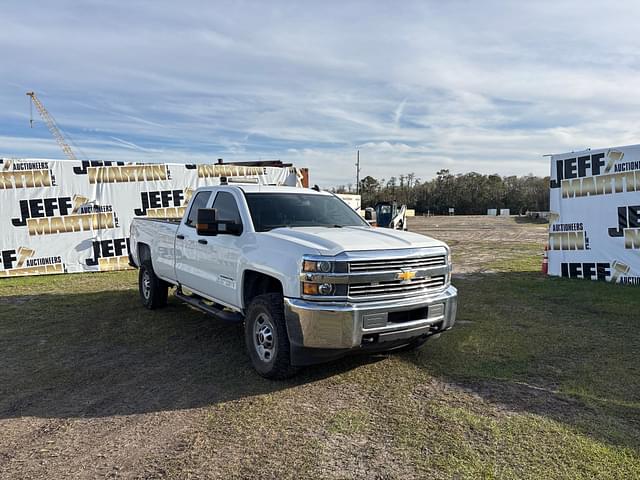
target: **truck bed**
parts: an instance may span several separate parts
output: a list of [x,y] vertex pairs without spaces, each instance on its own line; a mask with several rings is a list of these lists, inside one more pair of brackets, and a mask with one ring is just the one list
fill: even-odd
[[164,223],[176,224],[180,224],[181,220],[181,218],[173,217],[135,217],[136,222],[137,221],[152,221]]
[[162,279],[174,283],[176,278],[174,269],[175,251],[175,240],[177,231],[181,222],[181,218],[147,217],[135,217],[131,223],[130,246],[130,252],[135,264],[139,266],[141,263],[138,257],[140,252],[139,244],[143,244],[148,247],[152,255],[154,272]]

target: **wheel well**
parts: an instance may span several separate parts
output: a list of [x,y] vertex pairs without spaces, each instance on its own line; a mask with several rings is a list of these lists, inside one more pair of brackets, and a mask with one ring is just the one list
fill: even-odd
[[277,293],[282,294],[283,290],[281,282],[277,279],[266,274],[250,270],[244,272],[243,285],[243,304],[244,308],[247,308],[252,299],[256,296],[268,293]]
[[138,260],[140,265],[138,266],[142,266],[145,262],[147,262],[151,263],[151,256],[150,247],[146,244],[142,243],[138,243]]

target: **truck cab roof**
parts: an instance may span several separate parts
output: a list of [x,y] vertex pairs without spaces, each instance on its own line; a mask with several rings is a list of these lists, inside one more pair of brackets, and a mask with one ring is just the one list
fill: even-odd
[[317,191],[312,189],[288,186],[275,186],[255,184],[223,184],[219,185],[202,187],[198,190],[209,190],[213,189],[226,190],[239,190],[246,193],[286,193],[303,194],[326,195],[331,195],[331,192]]

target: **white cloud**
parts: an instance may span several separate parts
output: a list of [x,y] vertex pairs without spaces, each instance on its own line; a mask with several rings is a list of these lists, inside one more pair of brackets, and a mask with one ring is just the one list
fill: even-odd
[[363,173],[386,178],[411,171],[426,179],[445,166],[455,172],[475,171],[507,174],[548,173],[545,153],[638,142],[636,114],[640,101],[636,25],[640,4],[631,1],[602,4],[575,1],[551,2],[331,2],[324,4],[281,2],[136,1],[124,3],[24,2],[9,0],[0,5],[3,27],[0,31],[0,105],[0,156],[63,156],[41,122],[29,130],[26,90],[35,89],[59,123],[88,156],[104,159],[193,161],[280,158],[311,168],[311,178],[325,186],[353,182],[356,149],[360,147]]
[[114,140],[118,145],[133,150],[142,152],[153,153],[160,153],[163,151],[159,149],[144,148],[132,142],[127,141],[114,136],[109,137]]
[[404,98],[397,107],[394,112],[394,123],[397,129],[397,127],[398,127],[405,107],[408,99]]

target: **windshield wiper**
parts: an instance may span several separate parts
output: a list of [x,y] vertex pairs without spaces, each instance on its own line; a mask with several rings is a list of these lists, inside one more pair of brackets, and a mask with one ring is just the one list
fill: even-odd
[[265,225],[264,228],[270,230],[278,228],[293,228],[300,227],[298,228],[311,227],[337,228],[343,228],[343,225],[337,224],[303,224],[297,225],[293,224],[281,224],[277,225]]
[[263,228],[267,231],[268,231],[279,228],[291,228],[291,225],[285,224],[280,224],[278,225],[264,225]]

